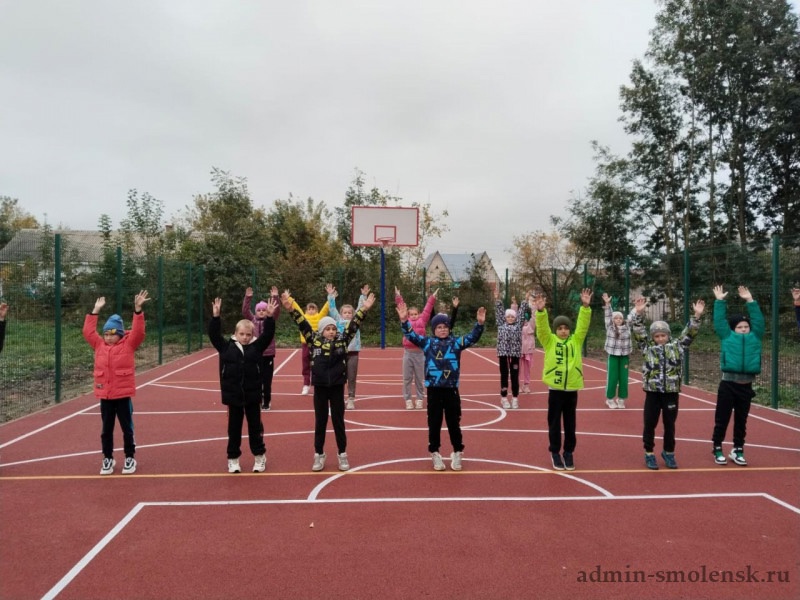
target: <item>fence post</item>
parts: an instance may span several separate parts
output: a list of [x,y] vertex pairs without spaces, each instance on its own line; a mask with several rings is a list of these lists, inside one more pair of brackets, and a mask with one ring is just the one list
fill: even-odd
[[61,234],[55,234],[54,255],[54,303],[55,335],[55,354],[54,358],[55,364],[55,402],[59,403],[61,399],[62,365],[62,312],[61,308],[62,300],[62,293],[61,274],[62,270],[61,255]]
[[123,274],[122,263],[122,248],[118,245],[116,251],[116,277],[115,288],[116,306],[115,310],[116,314],[122,315],[123,311],[122,304],[122,278]]
[[[690,294],[691,294],[689,273],[690,265],[688,247],[685,247],[683,252],[684,256],[684,279],[683,283],[684,295],[684,321],[688,322],[690,311]],[[690,381],[689,361],[690,355],[690,350],[688,347],[684,354],[683,366],[684,374],[684,383],[688,385]]]
[[625,281],[624,308],[625,312],[624,312],[626,320],[630,310],[629,302],[630,300],[630,258],[626,256],[625,263]]
[[[586,263],[584,263],[583,276],[583,289],[586,289],[588,286],[588,268]],[[587,357],[588,351],[588,342],[585,337],[582,347],[582,355]]]
[[198,314],[199,336],[198,349],[202,349],[204,337],[204,305],[205,273],[204,265],[200,265],[198,272]]
[[187,313],[186,320],[186,326],[187,344],[186,349],[187,355],[191,353],[192,322],[192,263],[187,263],[187,267],[186,306]]
[[553,279],[552,283],[553,293],[552,308],[553,314],[558,314],[558,299],[557,276],[557,272],[555,268],[553,268],[552,273]]
[[772,330],[771,343],[771,349],[772,355],[770,381],[771,381],[771,407],[777,410],[779,402],[779,367],[780,351],[779,346],[780,336],[779,313],[779,299],[781,292],[779,279],[780,273],[779,258],[780,238],[777,234],[772,237],[772,311],[771,326]]
[[507,267],[505,270],[505,285],[504,306],[510,306],[509,287],[509,270]]
[[164,284],[163,261],[163,255],[158,256],[157,271],[157,312],[158,350],[158,364],[163,365],[163,344],[164,324],[163,320],[164,316]]

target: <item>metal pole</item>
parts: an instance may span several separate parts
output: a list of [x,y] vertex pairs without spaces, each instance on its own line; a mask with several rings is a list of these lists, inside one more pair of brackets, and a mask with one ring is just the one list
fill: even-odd
[[386,317],[385,313],[386,309],[385,302],[386,293],[385,284],[385,253],[383,245],[380,250],[380,320],[381,342],[381,349],[385,349],[386,327]]
[[[687,323],[689,317],[691,308],[690,304],[690,294],[691,294],[689,273],[690,265],[688,248],[684,248],[684,266],[684,280],[683,284],[684,294],[684,319]],[[690,353],[690,349],[687,348],[684,354],[683,364],[684,374],[684,383],[689,385],[690,381],[689,361]]]
[[59,403],[61,399],[62,361],[62,318],[61,311],[62,295],[61,274],[62,270],[61,257],[61,234],[55,234],[54,257],[54,292],[55,344],[55,357],[55,402]]
[[771,407],[777,410],[779,402],[779,381],[778,377],[779,373],[780,345],[779,305],[780,289],[779,277],[780,273],[779,257],[780,239],[779,235],[774,235],[772,239],[772,281],[771,350],[772,355],[770,379],[771,379]]

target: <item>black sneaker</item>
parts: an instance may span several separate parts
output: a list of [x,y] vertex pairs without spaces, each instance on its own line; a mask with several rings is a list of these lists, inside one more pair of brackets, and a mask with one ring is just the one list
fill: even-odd
[[645,463],[648,469],[655,470],[659,469],[656,459],[655,455],[652,453],[645,453]]
[[559,453],[553,452],[551,454],[553,469],[560,471],[565,470],[565,466]]
[[574,462],[573,458],[573,454],[569,452],[563,452],[563,462],[566,470],[571,471],[575,470]]

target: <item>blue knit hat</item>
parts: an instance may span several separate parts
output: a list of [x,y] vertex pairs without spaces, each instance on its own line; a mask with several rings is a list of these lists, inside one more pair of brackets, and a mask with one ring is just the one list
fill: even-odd
[[109,318],[103,327],[103,334],[110,331],[117,334],[118,336],[123,337],[125,332],[122,318],[116,314],[112,314]]
[[446,314],[442,313],[437,313],[431,320],[431,329],[435,332],[437,326],[443,324],[449,326],[449,318]]

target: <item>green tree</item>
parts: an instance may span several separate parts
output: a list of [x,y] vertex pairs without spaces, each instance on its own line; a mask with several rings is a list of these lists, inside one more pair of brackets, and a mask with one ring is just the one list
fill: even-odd
[[0,196],[0,248],[4,247],[14,236],[21,229],[34,229],[39,227],[37,220],[19,205],[19,200],[8,196]]

